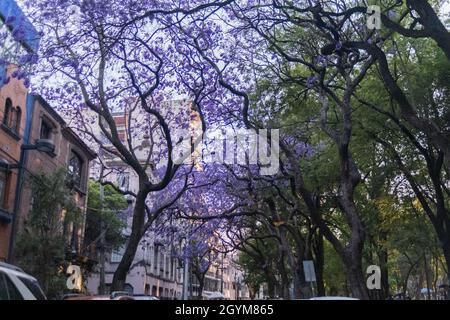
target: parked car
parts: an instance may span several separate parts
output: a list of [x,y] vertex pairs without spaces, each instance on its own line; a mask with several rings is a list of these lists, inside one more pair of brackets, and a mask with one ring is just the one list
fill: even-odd
[[148,295],[140,294],[136,294],[134,295],[133,296],[134,300],[160,300],[157,297]]
[[309,299],[310,300],[358,300],[360,299],[350,297],[338,296],[322,296],[318,297],[314,297]]
[[10,264],[0,262],[0,300],[46,300],[46,297],[36,279],[30,275],[26,274],[21,268]]
[[64,297],[63,296],[63,300],[135,300],[133,296],[128,293],[129,292],[115,291],[117,292],[113,292],[109,295],[82,295],[84,294],[68,295]]
[[80,295],[78,296],[68,297],[63,300],[133,300],[135,299],[131,296],[122,296],[112,297],[109,295]]
[[226,297],[221,292],[217,292],[203,291],[203,299],[206,300],[226,300]]

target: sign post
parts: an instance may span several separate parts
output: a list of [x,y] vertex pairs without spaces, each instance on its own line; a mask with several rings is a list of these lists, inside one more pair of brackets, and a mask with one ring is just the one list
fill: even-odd
[[315,271],[314,264],[312,260],[304,260],[303,263],[304,273],[305,277],[305,281],[310,282],[311,286],[312,294],[315,297],[313,281],[314,283],[316,280],[316,276]]

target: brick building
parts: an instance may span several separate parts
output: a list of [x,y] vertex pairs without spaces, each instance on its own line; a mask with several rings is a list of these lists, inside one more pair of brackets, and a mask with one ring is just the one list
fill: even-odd
[[[21,145],[27,142],[28,135],[27,126],[27,109],[29,105],[29,95],[23,81],[12,77],[13,72],[19,68],[20,57],[24,54],[36,53],[39,45],[39,37],[37,32],[19,8],[14,0],[0,0],[0,7],[0,107],[0,261],[7,259],[11,228],[12,216],[14,209],[15,191],[17,183],[18,170],[14,168],[20,160]],[[20,27],[24,32],[24,36],[20,39],[14,38],[13,31]],[[7,22],[10,17],[16,18],[11,19]]]
[[[40,172],[49,173],[53,172],[62,167],[67,169],[71,177],[74,200],[84,216],[86,214],[87,196],[87,190],[89,171],[89,164],[97,155],[68,127],[66,123],[50,105],[41,96],[33,96],[33,110],[32,114],[30,136],[30,143],[34,143],[39,139],[47,139],[52,141],[55,146],[54,151],[50,153],[34,152],[28,156],[25,166],[26,172],[31,174]],[[18,230],[21,230],[24,221],[27,217],[32,205],[32,196],[30,188],[26,180],[22,189],[18,220]],[[76,231],[71,225],[65,227],[66,236],[68,243],[77,253],[81,253],[81,245],[84,232],[84,222]]]

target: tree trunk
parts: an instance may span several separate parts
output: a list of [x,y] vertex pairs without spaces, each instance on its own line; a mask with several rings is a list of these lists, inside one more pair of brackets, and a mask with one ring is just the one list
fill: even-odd
[[197,295],[197,299],[200,300],[202,299],[202,295],[204,287],[204,275],[196,275],[197,279],[199,283],[199,285]]
[[279,264],[279,268],[281,279],[281,297],[284,299],[289,299],[289,283],[288,274],[286,270],[283,255],[282,255],[278,264]]
[[449,301],[450,299],[450,241],[445,242],[442,247],[443,248],[444,256],[446,262],[447,270],[447,286],[448,284],[447,291],[447,295],[446,297]]
[[345,256],[343,260],[349,284],[353,297],[364,300],[368,300],[369,298],[368,292],[366,284],[366,280],[362,271],[362,262],[361,253],[356,250],[346,250]]
[[428,263],[426,255],[427,254],[423,254],[424,271],[426,288],[427,288],[427,300],[431,300],[431,294],[430,290],[431,288],[430,281],[430,277]]
[[380,299],[386,299],[390,294],[389,282],[388,273],[388,254],[387,249],[383,248],[382,248],[378,255],[379,259],[380,266],[381,272],[381,294]]
[[268,289],[268,295],[270,298],[274,298],[275,296],[275,290],[276,282],[277,282],[273,274],[268,270],[264,270],[266,277]]
[[311,284],[307,282],[306,283],[304,272],[303,263],[303,259],[298,259],[296,267],[294,271],[294,295],[296,299],[306,299],[312,297]]
[[313,248],[315,258],[314,262],[316,274],[317,296],[325,296],[325,289],[323,276],[324,268],[324,248],[323,235],[319,228],[315,235],[312,250]]
[[114,274],[111,289],[111,291],[123,291],[126,281],[126,277],[134,258],[140,241],[143,235],[143,231],[145,220],[145,201],[147,193],[139,190],[136,200],[133,216],[132,228],[131,232],[125,252]]

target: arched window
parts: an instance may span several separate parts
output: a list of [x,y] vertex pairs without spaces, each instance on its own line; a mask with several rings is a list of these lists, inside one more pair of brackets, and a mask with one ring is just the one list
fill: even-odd
[[12,102],[10,98],[7,98],[5,104],[5,108],[4,112],[3,123],[4,125],[9,127],[13,111],[12,108]]
[[74,184],[79,187],[81,186],[82,176],[83,162],[80,156],[76,153],[72,151],[70,157],[68,165],[68,168],[69,174]]

